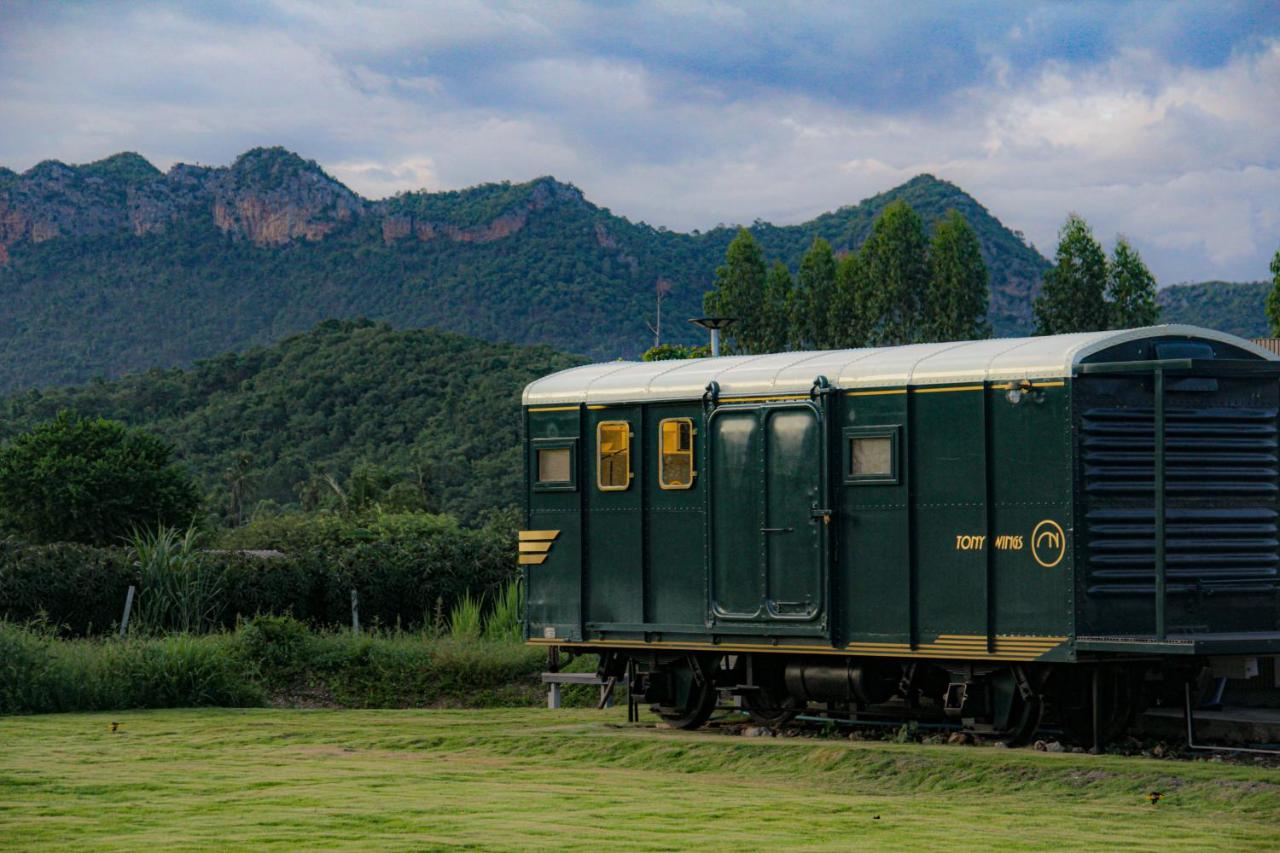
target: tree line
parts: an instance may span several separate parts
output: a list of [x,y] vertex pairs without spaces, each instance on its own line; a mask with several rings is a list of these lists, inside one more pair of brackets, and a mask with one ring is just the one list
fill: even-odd
[[[961,214],[951,209],[927,231],[923,220],[906,202],[896,201],[883,208],[865,242],[857,250],[838,255],[824,238],[815,238],[795,273],[779,260],[768,264],[759,244],[749,230],[742,228],[727,249],[725,262],[716,269],[714,288],[703,297],[707,315],[737,318],[726,334],[726,350],[743,354],[815,349],[833,349],[978,339],[992,336],[988,320],[989,276],[976,232]],[[1155,279],[1137,251],[1120,235],[1109,260],[1084,219],[1072,213],[1062,227],[1054,263],[1033,306],[1037,335],[1138,327],[1158,320]],[[690,357],[704,354],[701,348],[662,345],[645,355],[650,359]]]

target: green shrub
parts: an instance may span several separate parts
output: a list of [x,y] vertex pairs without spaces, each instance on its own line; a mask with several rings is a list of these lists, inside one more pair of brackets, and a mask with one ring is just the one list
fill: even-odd
[[121,645],[126,652],[123,669],[128,686],[126,703],[128,707],[247,706],[263,704],[263,692],[233,654],[230,639],[224,636],[210,638],[179,634],[148,642],[134,642]]
[[117,421],[80,417],[63,410],[53,420],[39,424],[0,447],[0,519],[8,528],[38,542],[69,541],[101,545],[115,542],[135,528],[157,524],[188,524],[196,514],[202,500],[188,471],[172,462],[172,447],[160,438]]
[[[452,518],[419,513],[391,514],[378,512],[346,519],[331,515],[285,516],[251,524],[219,544],[238,550],[203,551],[193,557],[191,542],[183,545],[175,532],[149,550],[63,545],[36,546],[0,539],[0,618],[21,623],[42,617],[66,634],[83,635],[107,632],[118,622],[129,585],[139,586],[138,608],[144,628],[152,622],[165,629],[234,628],[237,619],[262,614],[291,615],[313,627],[350,625],[350,591],[358,590],[361,624],[409,629],[431,626],[468,592],[478,599],[499,590],[517,575],[512,538],[505,528],[463,529]],[[144,576],[143,567],[162,565],[183,569]],[[167,594],[154,591],[170,583]],[[251,549],[283,553],[247,553]]]
[[48,684],[51,661],[48,639],[31,630],[0,622],[0,714],[11,714],[25,711],[47,709],[50,703]]
[[318,637],[312,646],[313,656],[309,663],[311,681],[324,687],[338,703],[351,707],[408,707],[441,706],[468,707],[539,704],[544,692],[537,676],[546,660],[542,651],[517,644],[461,641],[451,638],[432,640],[414,634],[364,634],[336,633]]
[[357,636],[348,631],[312,633],[299,621],[283,617],[259,617],[245,623],[238,632],[201,635],[131,636],[125,639],[59,639],[42,630],[0,622],[0,714],[196,706],[255,706],[267,701],[288,702],[301,692],[312,702],[359,707],[386,707],[539,705],[545,692],[537,677],[546,660],[543,651],[520,644],[436,639],[415,632],[373,631]]
[[287,679],[295,677],[306,667],[309,635],[305,624],[291,617],[262,615],[244,622],[236,634],[237,651],[242,658],[251,663],[263,674]]
[[251,671],[232,652],[232,640],[225,635],[196,636],[178,635],[156,639],[134,638],[123,640],[59,640],[31,629],[0,622],[0,676],[0,714],[197,706],[251,706],[263,703],[263,688],[253,680]]
[[111,631],[121,617],[128,587],[138,583],[137,571],[126,548],[102,548],[77,544],[33,545],[10,539],[0,540],[0,620],[23,623],[42,619],[63,632],[81,634]]

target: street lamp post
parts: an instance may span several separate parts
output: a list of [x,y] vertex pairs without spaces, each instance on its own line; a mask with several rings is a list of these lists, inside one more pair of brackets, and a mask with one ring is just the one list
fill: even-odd
[[720,332],[735,323],[737,318],[729,317],[703,317],[690,319],[690,322],[696,325],[709,330],[710,334],[710,341],[711,357],[718,357],[720,353]]

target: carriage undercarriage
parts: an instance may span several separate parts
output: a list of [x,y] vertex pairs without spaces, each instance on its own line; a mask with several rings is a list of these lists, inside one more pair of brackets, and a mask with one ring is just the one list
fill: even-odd
[[753,724],[777,729],[801,716],[892,727],[904,725],[964,732],[1018,746],[1030,741],[1038,732],[1049,731],[1069,742],[1099,748],[1123,735],[1148,703],[1179,704],[1185,683],[1203,690],[1204,668],[1193,664],[1172,669],[1154,660],[1096,661],[1076,664],[842,657],[765,654],[666,653],[639,651],[603,653],[599,674],[628,685],[633,702],[647,706],[673,728],[695,729],[704,725],[717,708],[730,706],[743,712]]

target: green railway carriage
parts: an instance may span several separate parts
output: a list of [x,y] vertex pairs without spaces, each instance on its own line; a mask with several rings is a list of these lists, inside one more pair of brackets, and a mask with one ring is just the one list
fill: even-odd
[[1280,653],[1277,424],[1280,360],[1240,338],[1192,327],[1164,326],[1128,331],[645,363],[613,362],[570,369],[538,380],[525,389],[526,517],[518,548],[527,583],[527,639],[559,649],[599,652],[604,675],[629,678],[632,691],[675,725],[697,727],[727,691],[761,722],[778,722],[806,707],[833,714],[938,719],[1013,738],[1029,736],[1043,720],[1100,737],[1123,726],[1146,682],[1180,684],[1207,663]]

